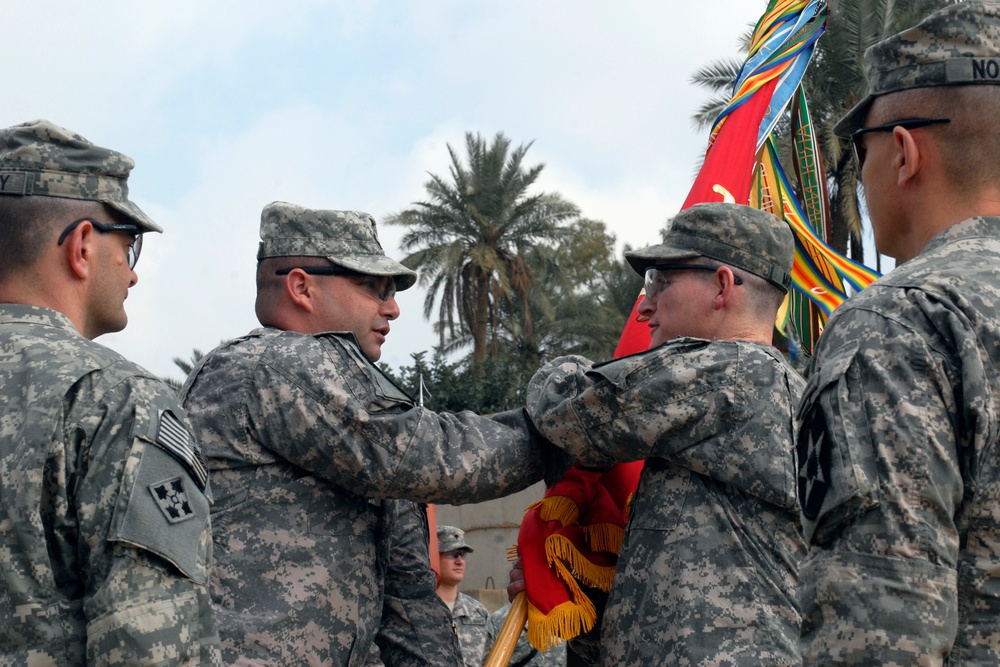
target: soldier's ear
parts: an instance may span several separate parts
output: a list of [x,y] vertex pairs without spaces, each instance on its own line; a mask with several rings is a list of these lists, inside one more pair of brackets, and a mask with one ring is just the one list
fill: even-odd
[[736,285],[736,278],[731,268],[727,266],[720,266],[715,272],[713,279],[713,284],[716,289],[712,304],[713,310],[719,310],[725,306],[733,296]]
[[314,312],[314,307],[313,300],[316,295],[316,281],[298,267],[290,271],[285,277],[284,289],[287,296],[293,305],[309,313]]
[[80,280],[85,280],[92,273],[92,265],[96,255],[96,245],[98,235],[90,222],[85,220],[67,234],[59,245],[67,268],[74,277]]

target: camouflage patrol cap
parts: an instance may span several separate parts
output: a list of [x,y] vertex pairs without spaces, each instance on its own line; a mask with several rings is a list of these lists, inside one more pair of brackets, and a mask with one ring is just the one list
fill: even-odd
[[701,203],[687,208],[674,217],[666,233],[663,243],[625,253],[625,258],[636,272],[643,275],[648,267],[677,260],[706,257],[759,276],[784,292],[790,288],[794,246],[794,241],[789,225],[769,213],[751,207],[729,203]]
[[323,257],[336,264],[364,274],[394,277],[397,290],[405,290],[416,282],[416,273],[386,256],[377,238],[376,222],[369,214],[358,211],[314,210],[283,202],[272,202],[262,210],[257,261],[272,257],[295,256]]
[[868,110],[876,97],[903,90],[939,86],[977,84],[1000,84],[1000,2],[980,0],[953,4],[931,14],[915,26],[871,46],[865,51],[866,75],[870,84],[870,93],[836,124],[834,131],[838,136],[846,138],[863,126]]
[[464,541],[464,531],[454,526],[442,525],[437,526],[438,553],[445,553],[455,551],[473,552],[474,550]]
[[121,213],[144,231],[163,232],[162,228],[154,222],[133,202],[128,199],[127,178],[135,163],[130,157],[115,151],[97,146],[81,136],[46,120],[36,120],[0,130],[0,195],[19,196],[47,196],[101,202]]

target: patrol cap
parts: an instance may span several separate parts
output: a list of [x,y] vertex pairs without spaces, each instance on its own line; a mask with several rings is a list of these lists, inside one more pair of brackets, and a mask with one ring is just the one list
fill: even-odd
[[121,153],[95,145],[78,134],[45,120],[36,120],[0,130],[0,195],[17,196],[45,196],[102,202],[124,215],[144,231],[163,232],[161,228],[128,198],[127,178],[135,163],[131,158]]
[[649,267],[678,260],[702,257],[710,258],[761,277],[786,293],[790,286],[794,247],[794,240],[788,224],[769,213],[747,206],[730,203],[700,203],[687,208],[674,217],[665,235],[663,243],[624,253],[625,258],[636,272],[642,276]]
[[351,270],[371,275],[390,276],[394,278],[397,290],[405,290],[416,282],[416,273],[386,256],[377,238],[376,222],[371,215],[358,211],[314,210],[288,203],[275,201],[265,206],[262,212],[257,260],[274,257],[291,256],[323,257],[336,264]]
[[438,552],[444,553],[461,550],[467,552],[471,552],[475,551],[464,541],[464,531],[454,526],[440,525],[437,528]]
[[982,84],[1000,84],[1000,4],[995,0],[977,0],[950,5],[929,15],[916,25],[869,47],[865,52],[866,72],[871,91],[834,126],[835,135],[845,138],[863,125],[868,111],[875,98],[881,95],[909,89],[953,85]]

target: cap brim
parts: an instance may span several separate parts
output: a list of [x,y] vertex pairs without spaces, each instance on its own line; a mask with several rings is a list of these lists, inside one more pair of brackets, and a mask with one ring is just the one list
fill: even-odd
[[854,132],[863,126],[869,110],[876,96],[869,94],[849,111],[841,120],[837,122],[833,129],[834,134],[839,137],[845,139],[849,139]]
[[643,276],[647,268],[654,265],[667,263],[677,260],[699,258],[701,253],[688,249],[679,248],[663,244],[659,244],[632,251],[625,252],[625,258],[636,273]]
[[145,232],[157,232],[162,233],[163,229],[157,224],[136,205],[130,201],[125,201],[105,199],[100,201],[121,213],[127,217],[141,228]]
[[396,291],[402,291],[408,289],[414,285],[417,278],[417,274],[400,263],[388,257],[382,256],[364,255],[366,256],[340,256],[336,257],[330,256],[326,258],[333,263],[360,273],[381,276],[392,276],[396,283]]

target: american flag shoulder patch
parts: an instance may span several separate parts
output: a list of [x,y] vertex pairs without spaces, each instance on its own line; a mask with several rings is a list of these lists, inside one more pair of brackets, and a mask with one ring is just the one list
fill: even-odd
[[199,445],[178,417],[168,410],[160,411],[158,428],[155,443],[182,463],[203,492],[206,488],[208,477],[206,459]]

